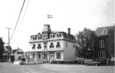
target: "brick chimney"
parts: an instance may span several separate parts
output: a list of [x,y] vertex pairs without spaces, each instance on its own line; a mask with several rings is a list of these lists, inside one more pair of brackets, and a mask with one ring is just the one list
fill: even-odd
[[71,34],[71,30],[72,29],[68,28],[68,34]]

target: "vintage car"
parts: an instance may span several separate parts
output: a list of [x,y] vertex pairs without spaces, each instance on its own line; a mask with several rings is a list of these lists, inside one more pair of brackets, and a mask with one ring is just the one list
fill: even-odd
[[95,66],[100,65],[101,65],[101,62],[93,60],[94,59],[85,59],[84,64],[87,65],[97,65]]
[[85,59],[83,58],[76,58],[77,63],[82,64],[84,64]]

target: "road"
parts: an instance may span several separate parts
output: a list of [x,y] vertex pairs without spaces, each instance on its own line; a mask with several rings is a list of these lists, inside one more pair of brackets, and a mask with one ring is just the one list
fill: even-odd
[[114,66],[87,66],[83,65],[69,64],[45,64],[31,65],[15,65],[12,63],[0,63],[0,73],[114,73]]

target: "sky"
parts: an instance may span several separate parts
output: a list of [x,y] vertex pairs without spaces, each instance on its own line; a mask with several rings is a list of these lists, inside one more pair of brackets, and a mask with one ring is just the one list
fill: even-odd
[[[54,31],[62,31],[67,32],[67,28],[71,28],[71,32],[74,36],[75,35],[80,31],[82,31],[85,27],[90,29],[92,30],[96,30],[96,28],[101,27],[110,26],[114,25],[115,22],[114,17],[114,0],[25,0],[25,4],[22,12],[15,32],[10,42],[11,43],[12,49],[16,49],[18,47],[25,51],[31,50],[31,49],[30,45],[29,47],[30,35],[34,35],[40,33],[38,32],[42,32],[44,24],[50,24],[51,30]],[[19,13],[24,0],[0,0],[0,35],[5,43],[6,46],[8,42],[8,29],[6,29],[6,27],[13,28],[11,29],[10,30],[10,37],[11,37],[14,30]],[[53,18],[52,19],[48,19],[47,17],[47,14],[49,14],[53,16]]]

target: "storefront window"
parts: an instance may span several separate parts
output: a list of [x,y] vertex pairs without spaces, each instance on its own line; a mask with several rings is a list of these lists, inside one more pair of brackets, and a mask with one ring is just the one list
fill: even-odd
[[57,53],[56,55],[57,59],[61,59],[61,53]]

